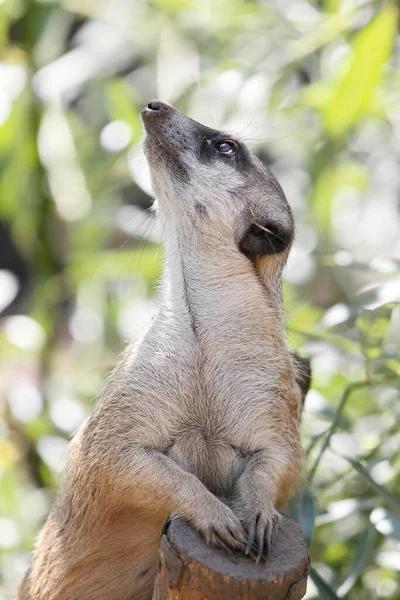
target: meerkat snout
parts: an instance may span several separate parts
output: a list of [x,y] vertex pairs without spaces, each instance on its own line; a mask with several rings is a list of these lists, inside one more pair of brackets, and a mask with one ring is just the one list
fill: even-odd
[[272,174],[240,139],[229,133],[209,128],[187,117],[168,104],[153,99],[141,113],[146,132],[144,147],[150,169],[154,191],[161,211],[187,232],[189,228],[209,236],[214,244],[216,237],[231,241],[240,252],[248,258],[273,256],[284,264],[294,236],[294,229],[292,213],[280,185]]

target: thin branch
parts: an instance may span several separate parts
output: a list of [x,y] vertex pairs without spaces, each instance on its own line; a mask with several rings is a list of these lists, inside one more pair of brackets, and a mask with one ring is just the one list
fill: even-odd
[[337,409],[335,416],[323,442],[321,448],[308,476],[308,483],[311,484],[322,457],[325,451],[328,447],[332,436],[338,428],[341,416],[347,402],[351,394],[356,390],[364,387],[368,387],[378,383],[385,383],[381,379],[376,381],[368,379],[362,381],[350,383],[345,389]]

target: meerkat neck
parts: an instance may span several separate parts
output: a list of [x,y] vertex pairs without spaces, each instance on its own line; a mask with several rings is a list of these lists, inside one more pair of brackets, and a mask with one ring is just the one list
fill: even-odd
[[167,237],[165,248],[165,265],[163,285],[163,301],[182,324],[186,323],[195,333],[217,336],[226,334],[231,339],[234,334],[244,340],[247,336],[253,340],[271,338],[280,344],[284,337],[281,289],[280,282],[274,283],[274,289],[270,289],[262,281],[253,264],[234,247],[222,244],[213,247],[212,244],[199,244],[195,238]]

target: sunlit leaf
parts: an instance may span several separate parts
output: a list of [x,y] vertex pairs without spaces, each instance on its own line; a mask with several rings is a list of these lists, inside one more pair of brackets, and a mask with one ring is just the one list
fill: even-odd
[[335,197],[342,189],[353,188],[358,191],[363,191],[366,187],[368,183],[368,174],[364,166],[358,162],[347,159],[339,164],[332,164],[328,157],[332,157],[333,153],[333,148],[329,145],[325,151],[327,157],[326,164],[318,173],[314,185],[311,198],[311,206],[317,223],[320,230],[324,232],[329,232],[332,222],[332,204]]
[[292,43],[289,47],[289,51],[293,58],[298,59],[302,58],[314,52],[321,47],[328,43],[346,29],[348,26],[352,11],[341,11],[336,14],[325,16],[321,19],[313,30]]
[[393,538],[400,542],[400,516],[396,516],[390,511],[384,508],[378,507],[373,510],[370,516],[371,521],[379,532],[381,534],[385,536]]
[[384,66],[390,55],[394,42],[397,25],[397,8],[393,5],[388,5],[379,13],[367,27],[363,29],[353,38],[350,51],[351,53],[348,68],[338,81],[333,91],[330,101],[326,103],[323,109],[323,115],[325,126],[329,134],[333,136],[340,136],[357,123],[359,119],[370,111],[376,98],[376,92],[381,80]]

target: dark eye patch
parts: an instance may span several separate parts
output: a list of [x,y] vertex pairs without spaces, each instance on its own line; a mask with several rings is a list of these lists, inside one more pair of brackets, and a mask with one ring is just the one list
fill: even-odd
[[193,137],[189,142],[200,161],[206,163],[215,162],[220,164],[225,163],[237,167],[241,172],[251,168],[252,164],[249,153],[245,146],[240,142],[231,138],[227,133],[212,129],[195,122]]
[[201,143],[199,151],[199,157],[203,162],[220,161],[231,164],[242,170],[251,165],[250,164],[246,152],[242,145],[236,141],[221,136],[219,131],[217,136],[210,136]]

